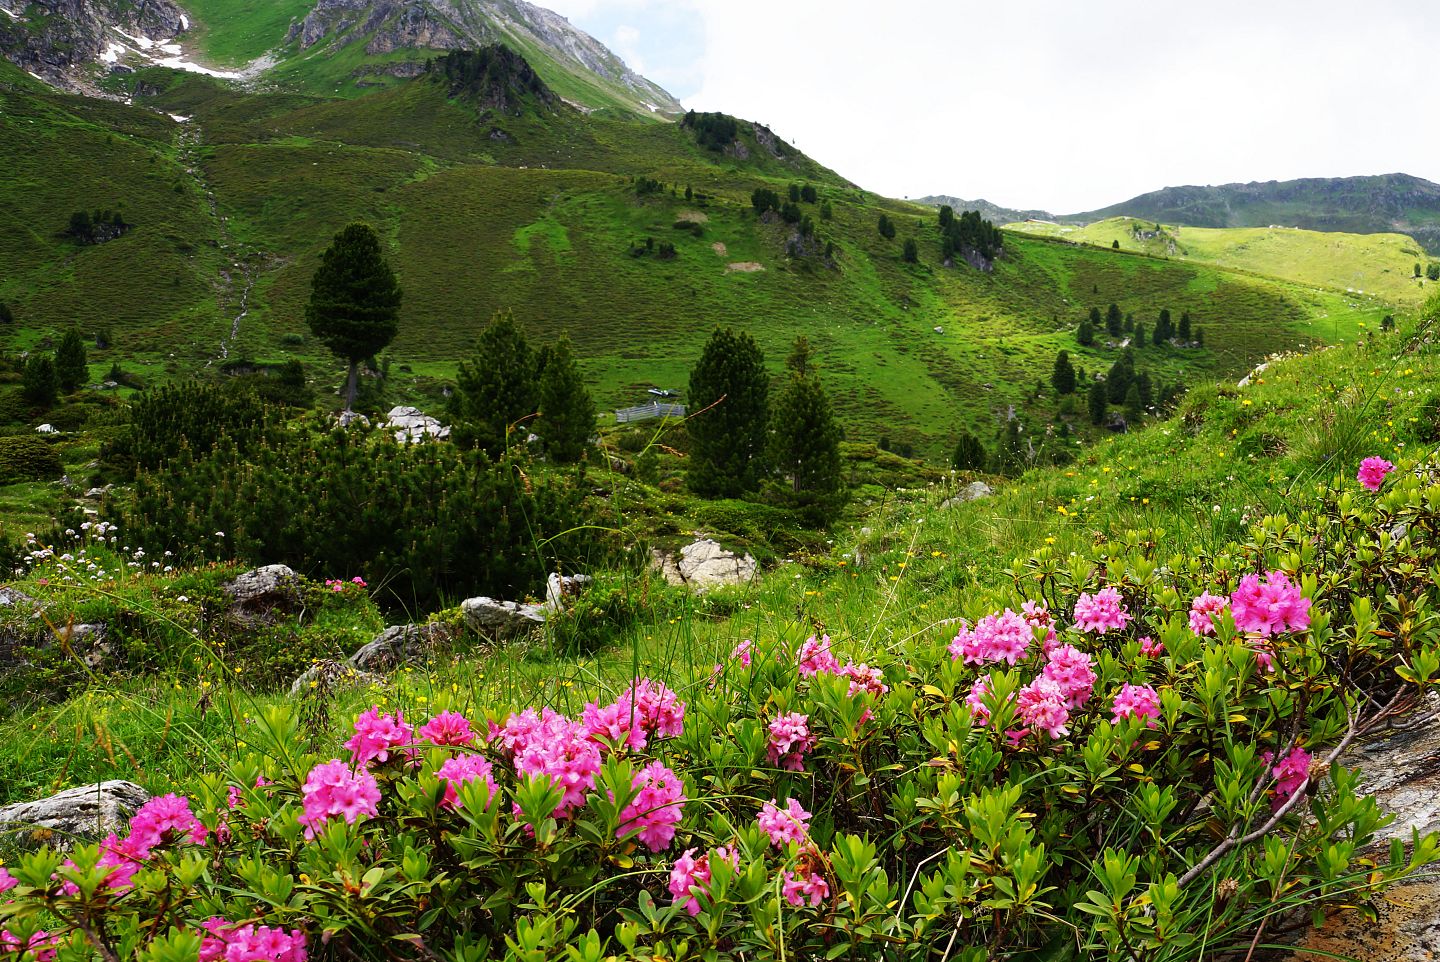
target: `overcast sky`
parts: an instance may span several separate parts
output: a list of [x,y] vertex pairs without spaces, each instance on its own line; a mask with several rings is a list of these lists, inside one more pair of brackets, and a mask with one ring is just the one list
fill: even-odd
[[1427,2],[1379,0],[1206,0],[1200,3],[1165,0],[870,0],[539,0],[607,44],[636,69],[697,110],[718,110],[765,123],[815,159],[868,189],[899,198],[941,193],[1063,214],[1094,209],[1164,186],[1404,171],[1440,182],[1440,108],[1434,70],[1440,59],[1440,18]]

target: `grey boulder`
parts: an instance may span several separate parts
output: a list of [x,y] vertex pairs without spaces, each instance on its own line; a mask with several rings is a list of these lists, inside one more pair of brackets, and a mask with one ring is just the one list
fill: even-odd
[[543,605],[533,605],[495,599],[487,597],[475,597],[462,602],[461,611],[467,625],[481,635],[494,639],[508,638],[535,630],[544,624],[548,608]]
[[45,844],[62,847],[72,838],[98,839],[111,832],[122,832],[131,815],[152,796],[142,788],[126,780],[112,780],[65,790],[43,799],[0,808],[0,835],[9,836],[20,843]]

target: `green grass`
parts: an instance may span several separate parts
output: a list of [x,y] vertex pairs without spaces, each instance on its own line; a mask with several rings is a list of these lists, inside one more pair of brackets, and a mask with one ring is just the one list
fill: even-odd
[[1355,234],[1311,231],[1285,227],[1213,228],[1167,225],[1156,235],[1154,222],[1128,217],[1115,217],[1083,226],[1064,225],[1033,221],[1008,225],[1009,230],[1107,248],[1118,240],[1121,250],[1263,274],[1308,286],[1380,299],[1396,305],[1417,306],[1428,295],[1428,286],[1413,278],[1414,263],[1425,264],[1429,259],[1413,238],[1399,234]]
[[236,3],[231,0],[190,0],[184,6],[191,19],[191,30],[184,38],[186,42],[197,42],[205,62],[231,67],[243,66],[258,56],[284,44],[286,35],[292,21],[303,19],[313,5],[309,0],[268,0],[262,3]]

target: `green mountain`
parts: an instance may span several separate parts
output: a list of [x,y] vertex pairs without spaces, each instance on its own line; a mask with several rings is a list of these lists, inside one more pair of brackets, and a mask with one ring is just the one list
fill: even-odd
[[1054,215],[1042,210],[1024,210],[1005,207],[995,204],[983,199],[969,200],[948,195],[931,195],[915,199],[916,203],[932,207],[950,206],[955,211],[976,210],[985,218],[997,224],[1013,223],[1029,220],[1052,220]]
[[1287,226],[1310,230],[1355,233],[1399,233],[1411,235],[1433,254],[1440,254],[1440,184],[1406,174],[1397,173],[1374,176],[1319,178],[1205,186],[1166,187],[1099,210],[1062,217],[1064,221],[1086,223],[1123,215],[1159,222],[1209,228]]
[[[934,209],[881,198],[848,182],[758,124],[714,114],[661,123],[649,112],[583,106],[557,82],[554,57],[533,59],[515,46],[435,59],[412,77],[388,75],[384,86],[320,94],[318,85],[231,81],[151,64],[96,78],[108,100],[57,92],[0,63],[0,217],[0,297],[18,318],[7,344],[21,350],[53,342],[73,323],[106,344],[91,360],[154,381],[225,367],[299,360],[326,397],[340,369],[304,327],[303,308],[320,253],[343,224],[361,218],[380,230],[406,293],[399,336],[387,351],[389,400],[435,408],[477,332],[494,311],[508,308],[538,343],[569,334],[602,408],[640,403],[650,387],[678,389],[715,325],[739,326],[754,334],[776,369],[796,334],[808,336],[851,440],[887,439],[938,459],[964,427],[989,440],[1014,414],[1039,443],[1096,433],[1080,405],[1045,388],[1059,350],[1092,375],[1118,361],[1124,336],[1077,345],[1075,327],[1090,310],[1114,303],[1149,327],[1162,310],[1189,314],[1205,333],[1204,347],[1138,352],[1137,367],[1167,386],[1238,372],[1270,351],[1349,336],[1390,309],[1389,302],[1213,266],[1121,254],[1009,233],[995,261],[948,262]],[[242,9],[208,0],[190,23],[199,50],[229,47],[237,62],[261,48],[234,38],[269,32],[268,7],[202,33],[200,16]],[[83,244],[67,231],[72,213],[119,210],[128,229],[109,243]],[[326,35],[359,57],[367,23]],[[756,209],[757,191],[774,193],[775,209]],[[896,228],[888,238],[876,228],[882,215]]]

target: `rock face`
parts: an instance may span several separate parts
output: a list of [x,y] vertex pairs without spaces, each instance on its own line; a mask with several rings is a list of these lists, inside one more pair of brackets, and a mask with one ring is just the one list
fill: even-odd
[[297,574],[287,566],[278,564],[265,566],[247,571],[225,586],[226,593],[233,599],[231,614],[242,619],[264,617],[270,610],[291,604],[295,596],[295,589],[299,579]]
[[944,510],[963,503],[992,496],[995,491],[987,484],[980,481],[973,481],[954,496],[941,503],[940,508]]
[[594,582],[593,577],[583,574],[567,576],[552,572],[547,579],[546,600],[544,606],[553,611],[563,610],[569,600],[579,596]]
[[394,435],[398,442],[409,443],[432,439],[444,439],[450,437],[450,428],[433,417],[426,415],[417,408],[410,406],[398,406],[391,409],[387,416],[386,426]]
[[[1423,834],[1440,829],[1440,710],[1440,697],[1432,693],[1417,711],[1399,719],[1396,726],[1351,749],[1339,759],[1345,767],[1361,767],[1364,782],[1361,790],[1375,798],[1383,811],[1396,816],[1395,821],[1377,833],[1375,845],[1383,854],[1393,837],[1408,842],[1413,828]],[[1324,926],[1304,933],[1290,962],[1306,962],[1323,957],[1321,951],[1363,962],[1428,962],[1440,956],[1440,879],[1431,877],[1401,884],[1389,889],[1379,904],[1380,918],[1374,923],[1351,914],[1339,914],[1327,920]]]
[[100,59],[110,43],[124,40],[114,29],[136,36],[172,39],[183,33],[187,22],[180,7],[170,0],[146,0],[136,3],[119,0],[0,0],[0,44],[0,53],[15,64],[50,83],[73,90],[87,89],[81,69]]
[[0,808],[0,837],[7,837],[21,843],[63,845],[69,838],[98,839],[112,831],[122,831],[130,816],[151,797],[143,788],[129,781],[113,780],[66,790],[44,799]]
[[475,597],[462,602],[461,609],[467,625],[481,635],[498,640],[524,634],[543,626],[549,609],[543,605],[532,605],[483,597]]
[[350,663],[331,660],[325,660],[314,665],[295,680],[290,689],[290,696],[297,699],[313,690],[322,689],[327,693],[343,688],[360,687],[383,684],[384,679],[377,675],[360,670]]
[[409,662],[421,660],[438,647],[452,640],[453,634],[449,626],[438,624],[393,626],[387,628],[374,639],[355,652],[347,661],[361,671],[373,672],[391,670]]
[[653,564],[671,584],[692,586],[701,590],[717,586],[747,583],[755,577],[758,565],[749,553],[742,556],[728,550],[712,539],[701,539],[681,549],[678,555],[656,550],[652,552]]

